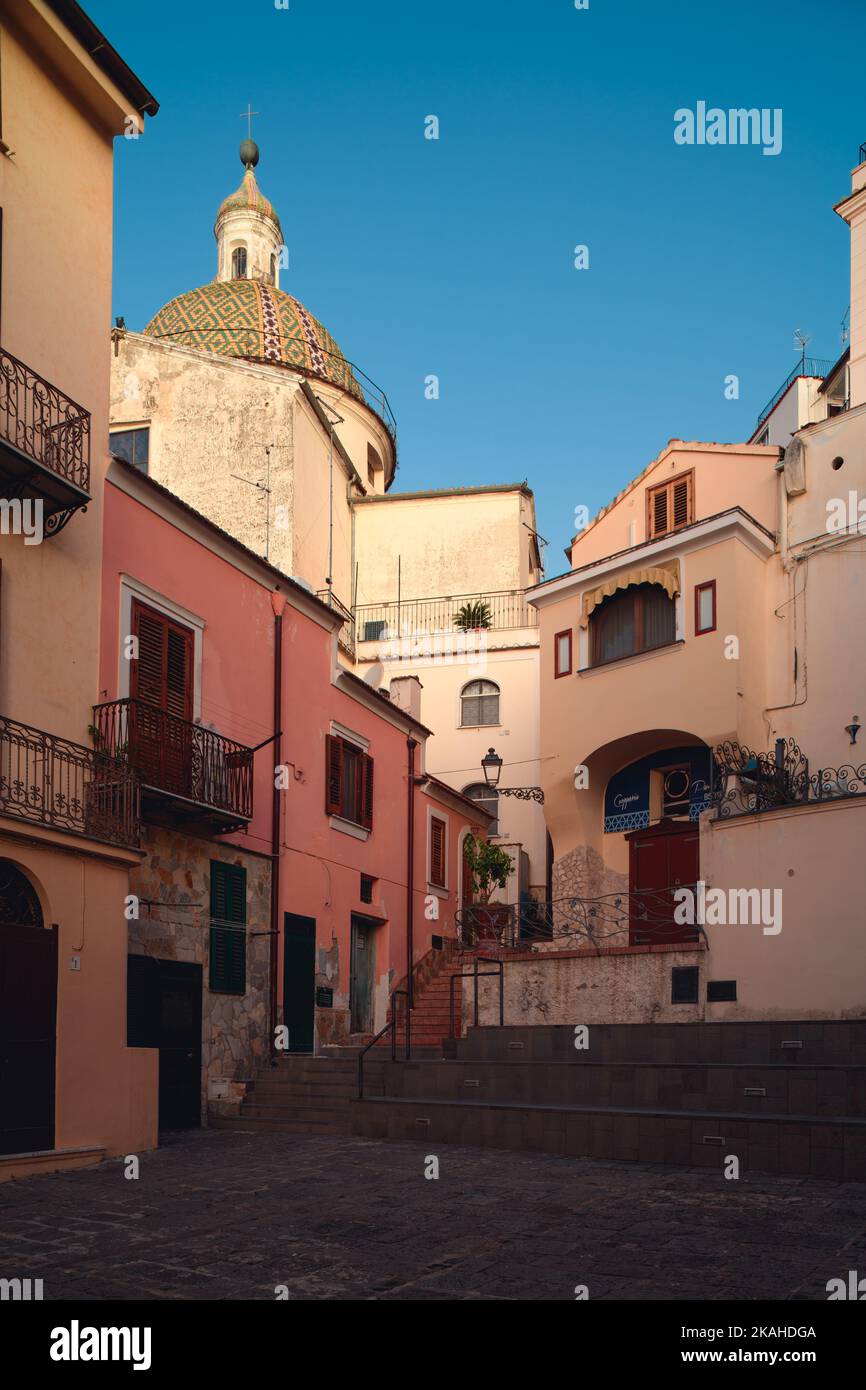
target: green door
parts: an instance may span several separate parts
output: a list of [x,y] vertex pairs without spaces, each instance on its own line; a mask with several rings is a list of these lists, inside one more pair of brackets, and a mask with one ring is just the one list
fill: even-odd
[[351,924],[350,1014],[352,1033],[372,1033],[373,1023],[374,936],[372,924],[362,917],[353,914]]

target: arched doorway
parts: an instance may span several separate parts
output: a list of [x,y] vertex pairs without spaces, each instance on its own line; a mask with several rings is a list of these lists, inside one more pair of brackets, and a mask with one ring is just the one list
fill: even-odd
[[57,965],[57,926],[45,929],[39,897],[23,872],[11,860],[0,860],[0,1155],[45,1150],[54,1148],[55,1071]]

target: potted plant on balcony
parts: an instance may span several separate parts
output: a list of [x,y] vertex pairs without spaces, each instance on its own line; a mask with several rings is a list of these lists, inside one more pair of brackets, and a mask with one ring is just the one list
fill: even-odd
[[457,628],[466,631],[489,630],[492,625],[492,614],[489,604],[483,600],[473,600],[463,604],[454,616],[453,620]]
[[471,925],[471,933],[477,941],[491,941],[500,944],[511,919],[511,910],[509,904],[490,904],[490,897],[495,889],[504,888],[514,867],[514,859],[503,849],[469,833],[464,841],[464,858],[471,879],[472,903],[467,912]]

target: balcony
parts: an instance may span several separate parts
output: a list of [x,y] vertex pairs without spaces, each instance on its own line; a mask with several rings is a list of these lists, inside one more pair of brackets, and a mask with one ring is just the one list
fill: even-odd
[[189,720],[182,719],[140,699],[126,698],[103,703],[94,708],[94,740],[100,753],[121,761],[136,774],[141,784],[142,819],[179,828],[222,834],[247,827],[253,813],[253,750]]
[[91,414],[8,352],[0,348],[0,488],[5,499],[41,501],[44,534],[50,536],[61,531],[75,511],[89,503]]
[[384,603],[359,605],[355,609],[355,627],[358,641],[384,641],[398,638],[458,632],[499,631],[538,626],[538,611],[527,603],[525,590],[511,590],[416,599],[396,600]]
[[135,846],[139,841],[139,793],[137,780],[126,763],[63,738],[0,716],[0,815],[48,828],[69,832],[120,845]]

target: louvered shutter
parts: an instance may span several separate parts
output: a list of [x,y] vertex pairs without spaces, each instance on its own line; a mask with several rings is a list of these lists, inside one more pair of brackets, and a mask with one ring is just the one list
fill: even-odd
[[674,529],[689,523],[691,519],[691,478],[687,477],[679,481],[674,482],[671,489],[673,494],[672,509],[673,518],[671,523]]
[[431,843],[430,848],[430,881],[435,885],[445,887],[445,835],[446,827],[445,822],[436,817],[432,817],[430,824]]
[[660,488],[651,495],[651,533],[653,537],[662,534],[667,531],[667,488]]
[[359,795],[360,807],[360,824],[366,828],[372,829],[373,819],[374,761],[371,756],[364,754],[360,760],[360,773],[361,783]]
[[211,861],[210,942],[209,985],[213,992],[244,994],[246,986],[246,870],[240,866]]
[[342,814],[343,790],[343,743],[341,739],[332,735],[326,735],[326,773],[325,806],[326,814]]

